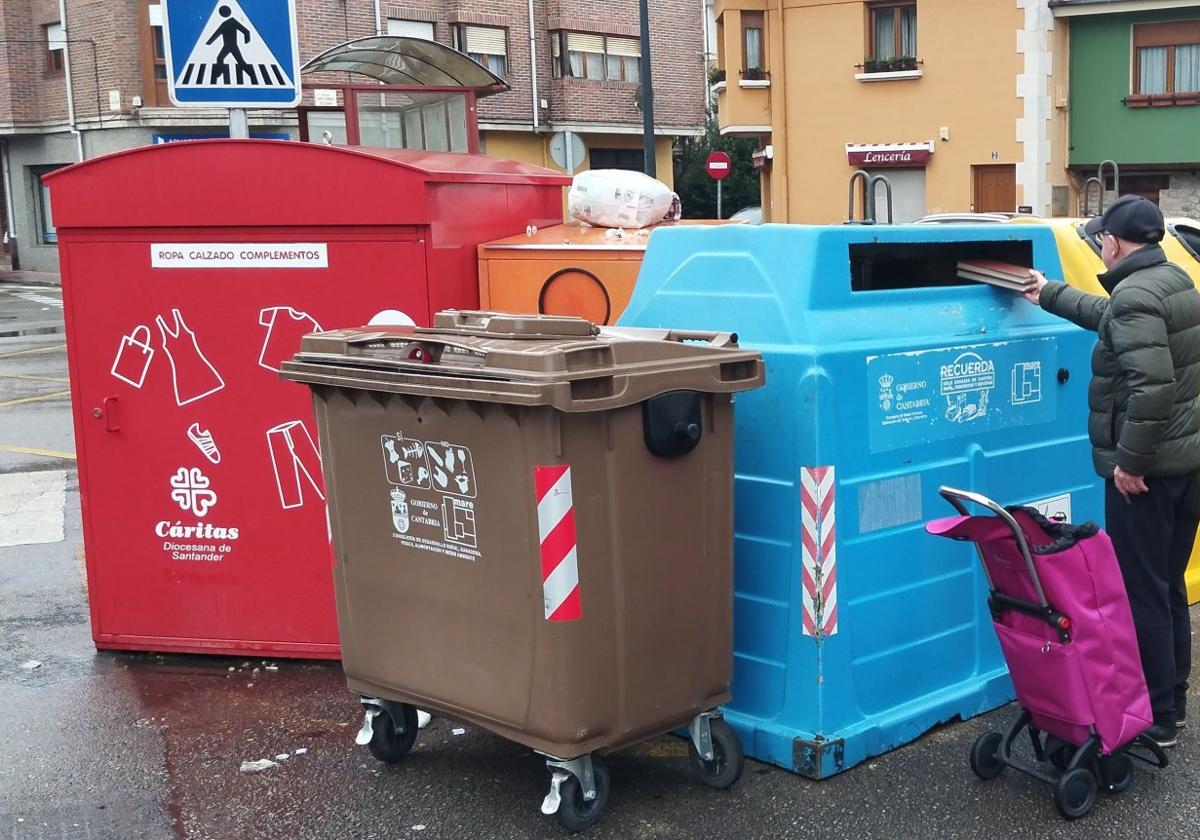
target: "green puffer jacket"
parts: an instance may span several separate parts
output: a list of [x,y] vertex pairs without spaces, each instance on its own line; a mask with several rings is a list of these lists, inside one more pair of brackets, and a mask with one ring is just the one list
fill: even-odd
[[1100,335],[1092,355],[1092,378],[1089,389],[1089,433],[1096,472],[1110,479],[1116,466],[1133,475],[1166,477],[1200,472],[1200,294],[1185,271],[1167,260],[1160,245],[1149,245],[1131,254],[1098,278],[1111,297],[1087,294],[1061,283],[1047,283],[1039,299],[1044,309]]

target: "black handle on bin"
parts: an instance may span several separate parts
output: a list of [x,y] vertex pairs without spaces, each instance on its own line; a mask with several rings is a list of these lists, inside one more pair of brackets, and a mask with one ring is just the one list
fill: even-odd
[[681,342],[688,341],[701,341],[709,343],[712,347],[738,347],[738,335],[734,333],[712,331],[686,330],[672,329],[667,332],[665,339],[669,341]]

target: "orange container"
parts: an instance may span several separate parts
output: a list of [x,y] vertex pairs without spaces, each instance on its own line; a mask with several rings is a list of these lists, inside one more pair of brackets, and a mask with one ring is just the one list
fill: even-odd
[[688,224],[726,224],[715,220],[672,222],[641,230],[626,230],[619,236],[607,229],[571,222],[483,244],[478,247],[481,309],[510,313],[578,316],[599,325],[614,325],[628,304],[650,236],[657,228]]

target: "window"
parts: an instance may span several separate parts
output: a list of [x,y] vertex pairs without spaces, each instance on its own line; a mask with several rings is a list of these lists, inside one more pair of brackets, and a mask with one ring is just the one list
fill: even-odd
[[39,239],[42,244],[57,244],[57,235],[52,215],[49,189],[42,179],[46,175],[62,167],[60,165],[29,167],[34,193],[34,204],[37,215],[37,221],[39,232]]
[[574,32],[558,32],[552,34],[552,52],[554,77],[585,78],[600,81],[604,80],[639,83],[641,46],[638,38],[607,36]]
[[591,148],[590,153],[590,165],[592,169],[614,169],[643,171],[645,162],[643,149],[617,149]]
[[917,69],[917,18],[915,2],[900,3],[876,3],[869,6],[870,30],[869,56],[866,63],[866,72],[873,72]]
[[145,12],[139,16],[139,49],[143,82],[141,92],[144,104],[153,107],[166,106],[170,105],[168,91],[162,5],[156,0],[140,0]]
[[434,24],[429,22],[414,21],[392,18],[387,19],[386,34],[390,36],[399,36],[415,38],[430,41],[435,41],[435,33]]
[[1134,57],[1133,65],[1134,93],[1148,96],[1200,92],[1200,21],[1173,21],[1166,23],[1135,25],[1133,29]]
[[64,72],[64,55],[66,44],[64,30],[60,22],[56,22],[43,26],[46,46],[45,69],[47,73],[54,74]]
[[763,16],[761,12],[742,12],[743,40],[743,66],[747,76],[756,72],[760,74],[765,70],[763,32]]
[[507,31],[503,28],[457,24],[453,26],[454,48],[464,53],[496,75],[502,77],[507,76]]
[[160,25],[152,27],[153,33],[153,50],[154,76],[157,81],[167,81],[164,28]]

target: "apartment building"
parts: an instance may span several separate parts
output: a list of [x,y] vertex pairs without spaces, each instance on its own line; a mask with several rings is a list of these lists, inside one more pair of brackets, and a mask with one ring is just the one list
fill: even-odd
[[[505,82],[509,90],[478,100],[477,122],[482,152],[554,167],[549,142],[554,133],[569,129],[580,134],[586,147],[582,167],[641,168],[643,154],[641,96],[642,64],[637,0],[612,0],[599,4],[570,0],[499,0],[486,3],[461,0],[296,0],[302,64],[340,43],[381,33],[435,41],[468,54]],[[5,0],[0,5],[0,161],[5,184],[4,225],[16,263],[31,270],[57,270],[57,253],[52,211],[41,175],[84,158],[146,144],[228,135],[228,116],[225,110],[172,108],[168,94],[159,0]],[[651,61],[654,85],[656,159],[659,178],[670,182],[672,138],[703,133],[705,100],[704,0],[654,0],[650,4]],[[365,76],[326,72],[304,77],[305,97],[300,109],[250,111],[251,136],[297,140],[345,137],[342,85],[375,83]],[[405,143],[401,134],[363,133],[363,141]],[[422,142],[452,147],[452,136]]]
[[716,86],[721,131],[760,138],[764,218],[774,221],[833,223],[847,218],[847,180],[859,168],[887,176],[893,188],[895,221],[909,221],[928,213],[1027,209],[1040,214],[1065,213],[1071,201],[1065,122],[1058,111],[1067,107],[1066,33],[1042,0],[716,0],[718,65],[725,73]]
[[[1200,96],[1200,2],[1059,0],[1050,3],[1058,25],[1067,31],[1071,85],[1061,117],[1067,124],[1067,163],[1076,192],[1083,188],[1105,160],[1116,163],[1120,184],[1115,183],[1114,170],[1106,165],[1103,178],[1106,199],[1115,192],[1140,194],[1158,203],[1167,216],[1200,217]],[[1100,184],[1095,184],[1087,200],[1093,213],[1098,206]]]

